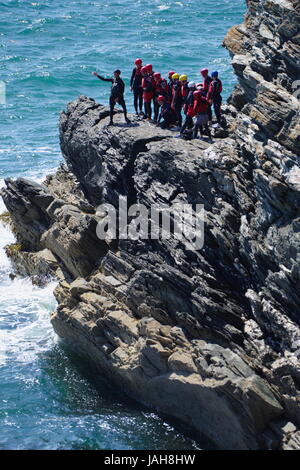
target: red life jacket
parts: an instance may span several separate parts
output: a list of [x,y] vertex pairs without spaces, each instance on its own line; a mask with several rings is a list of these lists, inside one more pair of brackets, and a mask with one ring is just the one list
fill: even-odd
[[187,97],[189,92],[189,87],[188,89],[187,82],[186,84],[182,84],[181,87],[181,93],[184,100],[184,102]]
[[143,93],[143,98],[144,102],[149,102],[152,100],[154,92],[153,82],[153,78],[151,75],[147,75],[149,76],[143,77],[142,83]]
[[207,98],[203,96],[197,96],[195,99],[193,109],[195,113],[195,115],[197,115],[201,113],[207,113],[207,108],[208,110],[209,103]]
[[169,93],[169,86],[166,80],[165,79],[161,79],[158,83],[156,81],[155,92],[156,96],[163,95],[161,96],[168,97]]
[[187,116],[192,117],[194,117],[196,115],[194,109],[194,105],[188,105],[187,110]]
[[217,78],[218,79],[214,80],[211,82],[208,94],[209,99],[213,99],[212,100],[217,96],[215,95],[220,95],[222,91],[222,82],[221,80]]
[[189,92],[185,102],[185,107],[184,111],[186,115],[190,117],[194,117],[195,116],[194,107],[194,103],[195,99],[193,94],[194,92],[193,90],[189,90]]

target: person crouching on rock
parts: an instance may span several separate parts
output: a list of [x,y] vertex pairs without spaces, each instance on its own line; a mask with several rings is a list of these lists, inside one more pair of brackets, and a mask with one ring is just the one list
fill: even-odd
[[157,72],[153,74],[154,82],[154,93],[155,97],[154,108],[154,121],[158,122],[157,121],[160,108],[158,102],[158,98],[159,96],[163,96],[168,102],[169,100],[170,93],[169,88],[169,86],[167,82],[164,78],[162,78],[160,73]]
[[209,101],[205,95],[205,91],[198,90],[193,92],[194,100],[194,104],[193,108],[196,118],[196,122],[193,134],[193,138],[196,139],[198,134],[198,130],[200,130],[201,138],[203,140],[203,128],[204,128],[209,138],[209,142],[212,143],[212,139],[210,131],[208,125],[209,116],[208,115],[208,111]]
[[221,110],[222,98],[221,94],[222,90],[222,82],[218,77],[218,72],[216,71],[212,73],[212,81],[210,84],[209,90],[207,96],[207,97],[210,101],[210,103],[213,103],[215,113],[217,120],[217,127],[221,127]]
[[195,116],[194,105],[194,93],[196,90],[196,86],[195,82],[190,81],[187,86],[189,91],[186,100],[184,107],[184,112],[186,116],[185,121],[180,131],[181,136],[186,130],[186,129],[190,130],[194,127],[193,118]]
[[142,67],[141,71],[142,75],[142,81],[143,97],[145,112],[145,118],[147,119],[151,119],[152,113],[152,111],[151,102],[154,96],[154,90],[152,72],[152,66],[150,71],[149,64],[147,67],[147,65],[143,67]]
[[115,78],[105,78],[97,74],[97,72],[93,72],[93,75],[103,81],[111,82],[112,83],[110,99],[109,101],[110,105],[110,121],[109,125],[113,125],[113,120],[114,108],[116,104],[119,104],[123,110],[126,123],[130,123],[130,121],[127,117],[127,111],[125,102],[124,97],[125,85],[123,81],[120,77],[121,71],[117,69],[113,73]]
[[143,99],[142,80],[142,76],[141,72],[142,66],[142,59],[138,58],[135,61],[135,66],[132,72],[130,83],[130,88],[133,93],[134,97],[134,106],[136,113],[136,115],[143,114]]
[[[176,123],[176,115],[172,109],[170,104],[164,96],[160,95],[157,99],[157,102],[160,108],[159,117],[158,115],[157,125],[164,129],[168,128]],[[164,121],[160,123],[161,119]]]

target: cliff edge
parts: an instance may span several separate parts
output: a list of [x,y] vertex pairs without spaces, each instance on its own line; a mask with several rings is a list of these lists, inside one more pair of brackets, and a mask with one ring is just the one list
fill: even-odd
[[[66,162],[41,185],[23,179],[7,180],[2,196],[11,216],[13,227],[23,250],[10,252],[19,272],[34,275],[54,275],[61,280],[55,292],[59,306],[50,319],[57,334],[93,363],[99,371],[137,400],[178,419],[194,430],[199,439],[206,438],[212,446],[223,449],[300,449],[299,410],[300,358],[300,213],[300,103],[294,86],[300,74],[300,19],[298,2],[285,0],[247,0],[248,10],[244,23],[231,29],[223,42],[232,55],[232,63],[239,81],[224,110],[230,135],[210,145],[201,141],[175,140],[173,134],[132,117],[132,126],[122,124],[123,119],[117,113],[114,127],[108,127],[109,109],[84,96],[69,104],[60,117],[61,149]],[[189,250],[182,241],[173,236],[164,240],[100,240],[95,233],[100,216],[96,209],[102,202],[118,207],[120,196],[126,196],[129,204],[141,203],[149,208],[155,204],[205,204],[205,246],[200,250]]]

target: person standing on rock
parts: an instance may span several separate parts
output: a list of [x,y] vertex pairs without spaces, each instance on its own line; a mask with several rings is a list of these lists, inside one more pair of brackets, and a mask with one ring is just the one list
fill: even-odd
[[169,100],[170,104],[172,100],[172,90],[174,82],[173,83],[172,76],[177,72],[173,71],[170,71],[168,74],[169,82],[168,80],[169,92]]
[[185,121],[180,131],[180,134],[183,135],[187,128],[189,132],[194,127],[193,118],[195,116],[194,105],[194,93],[196,90],[196,86],[195,82],[190,81],[187,86],[189,91],[188,94],[185,104],[184,108],[184,112],[186,116]]
[[136,116],[143,113],[143,98],[142,79],[142,75],[141,71],[142,67],[142,59],[138,58],[135,61],[135,66],[132,72],[130,83],[130,88],[134,95],[134,107],[136,112]]
[[169,94],[170,96],[169,86],[167,82],[164,78],[162,78],[160,73],[157,72],[153,74],[154,82],[154,95],[155,99],[154,106],[154,121],[158,122],[157,121],[159,112],[159,106],[157,98],[162,95],[168,102]]
[[209,127],[208,126],[208,118],[209,120],[208,112],[209,100],[205,95],[205,91],[198,90],[193,93],[194,99],[194,103],[193,108],[196,118],[196,122],[193,134],[193,138],[196,139],[198,134],[198,130],[200,130],[201,139],[203,139],[203,128],[204,128],[209,138],[209,143],[213,143]]
[[[203,78],[203,82],[202,87],[206,94],[207,95],[209,91],[210,85],[212,81],[212,77],[209,74],[209,72],[207,68],[203,68],[200,72]],[[209,124],[212,124],[212,112],[211,107],[209,104],[208,110],[209,120]]]
[[218,77],[218,72],[216,71],[212,73],[212,81],[210,84],[209,90],[207,96],[208,99],[210,103],[213,103],[215,113],[217,121],[217,127],[221,127],[221,110],[222,98],[221,94],[222,90],[222,82]]
[[155,90],[155,86],[154,73],[152,64],[147,64],[146,66],[148,71],[148,75],[151,79],[152,87],[152,94],[153,108],[155,114],[156,103]]
[[110,121],[109,125],[113,125],[113,120],[114,108],[116,104],[119,104],[123,110],[126,123],[130,123],[130,121],[127,117],[127,110],[124,98],[125,85],[123,81],[120,77],[121,71],[118,69],[113,72],[114,74],[114,78],[105,78],[97,74],[97,72],[93,72],[93,75],[100,79],[100,80],[112,83],[110,99],[109,101],[110,105]]
[[172,96],[171,109],[175,112],[177,119],[177,124],[179,127],[178,131],[179,130],[181,129],[182,123],[182,118],[181,113],[183,101],[183,99],[181,91],[181,83],[179,79],[180,77],[178,73],[174,73],[172,77],[173,84],[172,91]]
[[145,118],[150,120],[152,116],[152,111],[151,102],[154,96],[154,89],[152,73],[152,65],[150,71],[149,64],[141,68],[142,78],[142,83],[143,97],[145,112]]
[[189,92],[188,83],[188,78],[186,74],[182,74],[179,78],[180,84],[181,82],[181,86],[182,104],[184,108],[186,101]]

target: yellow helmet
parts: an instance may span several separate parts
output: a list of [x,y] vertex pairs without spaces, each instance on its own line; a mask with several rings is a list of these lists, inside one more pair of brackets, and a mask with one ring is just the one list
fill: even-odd
[[179,79],[181,81],[187,81],[188,78],[186,74],[184,74],[180,76]]
[[179,79],[179,74],[178,73],[174,73],[172,76],[173,81],[175,79]]

